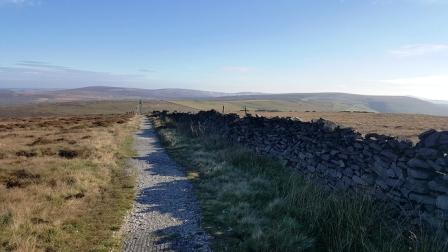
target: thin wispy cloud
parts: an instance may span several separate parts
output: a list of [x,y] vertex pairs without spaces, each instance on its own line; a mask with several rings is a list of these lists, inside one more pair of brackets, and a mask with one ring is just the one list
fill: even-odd
[[120,85],[144,83],[146,80],[143,75],[134,75],[116,74],[105,72],[101,72],[78,69],[65,66],[55,65],[49,63],[36,61],[20,61],[15,66],[5,67],[0,67],[0,86],[10,87],[19,86],[30,86],[28,85],[51,87],[67,87],[83,85]]
[[253,71],[253,69],[249,67],[241,66],[226,66],[221,69],[224,71],[230,73],[247,73]]
[[137,70],[140,72],[145,73],[152,73],[157,72],[153,69],[147,68],[142,68]]
[[388,51],[395,56],[404,57],[421,56],[439,54],[444,53],[448,53],[448,44],[413,44],[409,45],[405,45],[399,48]]
[[39,0],[0,0],[0,6],[8,5],[25,6],[33,6],[40,5],[41,3],[41,1]]

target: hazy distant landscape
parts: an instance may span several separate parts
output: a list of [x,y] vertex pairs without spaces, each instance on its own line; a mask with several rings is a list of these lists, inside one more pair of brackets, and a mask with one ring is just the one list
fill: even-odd
[[236,112],[246,108],[252,111],[292,112],[315,111],[323,112],[354,111],[389,113],[399,113],[422,114],[448,116],[448,105],[441,101],[437,103],[411,97],[401,96],[375,96],[340,93],[312,93],[266,94],[246,92],[242,93],[224,93],[185,89],[142,89],[115,87],[87,87],[83,88],[47,91],[43,90],[14,90],[6,89],[0,90],[0,105],[52,102],[84,101],[101,100],[134,100],[138,99],[153,100],[162,100],[169,101],[199,110],[206,110],[213,109],[221,111],[223,105],[227,112]]

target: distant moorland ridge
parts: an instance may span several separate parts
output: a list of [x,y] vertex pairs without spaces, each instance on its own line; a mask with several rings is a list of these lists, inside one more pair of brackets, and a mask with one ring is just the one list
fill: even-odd
[[93,86],[84,88],[70,89],[50,90],[0,89],[0,105],[4,105],[43,102],[85,101],[92,100],[128,100],[135,99],[158,100],[168,100],[197,109],[205,110],[222,107],[224,105],[228,108],[239,109],[243,107],[254,110],[293,111],[315,110],[320,111],[359,111],[389,113],[403,113],[448,116],[448,105],[441,102],[433,102],[406,96],[377,96],[342,93],[299,93],[277,94],[267,94],[247,92],[241,93],[227,93],[175,88],[159,89],[145,89],[99,86]]

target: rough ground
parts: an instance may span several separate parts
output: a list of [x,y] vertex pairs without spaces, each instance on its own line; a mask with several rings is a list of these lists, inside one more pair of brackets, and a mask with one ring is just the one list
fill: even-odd
[[134,146],[137,152],[137,156],[131,160],[139,174],[137,195],[133,210],[128,217],[124,228],[125,238],[124,251],[209,251],[207,234],[200,227],[200,210],[191,185],[186,176],[169,157],[158,141],[154,130],[149,121],[145,118],[139,131],[136,136]]

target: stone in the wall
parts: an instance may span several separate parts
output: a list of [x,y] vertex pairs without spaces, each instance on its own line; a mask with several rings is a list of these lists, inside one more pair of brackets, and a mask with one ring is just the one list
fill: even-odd
[[361,177],[362,180],[366,182],[365,183],[372,185],[373,184],[375,180],[373,176],[369,174],[363,174]]
[[429,171],[421,169],[415,168],[409,168],[407,171],[409,176],[414,177],[412,178],[422,179],[426,179],[430,178],[432,174]]
[[404,187],[409,190],[414,192],[421,193],[421,194],[428,193],[429,191],[426,180],[418,180],[410,178],[407,178],[406,183],[405,181]]
[[440,195],[442,196],[438,196],[436,200],[436,206],[441,209],[444,210],[448,210],[448,195]]
[[435,205],[436,201],[433,197],[429,196],[424,194],[410,193],[408,197],[412,200],[420,204],[433,205]]
[[397,155],[390,150],[386,150],[388,149],[381,151],[381,153],[380,154],[385,157],[392,161],[396,161],[398,159],[398,155]]
[[364,186],[368,185],[368,183],[359,177],[355,175],[355,176],[352,177],[352,180],[357,184],[364,185]]
[[420,159],[416,158],[413,158],[407,162],[408,166],[415,168],[429,169],[430,167],[426,162]]
[[403,180],[404,178],[403,172],[401,168],[395,163],[394,162],[391,166],[391,171],[392,169],[394,173],[399,179]]
[[448,194],[448,183],[445,182],[440,180],[433,180],[428,183],[428,188],[434,191],[446,193]]
[[448,145],[448,132],[441,132],[441,134],[439,138],[439,144],[442,145]]
[[381,178],[377,178],[377,180],[375,182],[376,185],[383,190],[389,190],[390,188],[385,181]]
[[401,186],[404,182],[403,180],[390,178],[385,178],[387,179],[383,179],[383,180],[385,183],[387,185],[394,188]]
[[376,174],[384,178],[388,177],[388,171],[387,173],[388,168],[388,164],[383,161],[379,159],[378,159],[374,162],[373,167],[372,167]]
[[343,174],[349,177],[352,177],[353,175],[353,170],[350,168],[346,168],[345,170],[344,168]]
[[423,133],[419,136],[420,142],[423,146],[431,148],[437,145],[437,143],[439,136],[438,132],[435,130],[431,129]]
[[426,161],[432,170],[433,169],[437,171],[441,171],[444,170],[444,166],[443,165],[439,165],[436,161],[430,160],[426,160]]
[[386,173],[389,178],[396,178],[397,176],[395,172],[391,167],[390,169],[386,169]]
[[438,156],[438,151],[434,149],[424,147],[426,148],[421,148],[417,150],[416,154],[418,158],[427,159],[428,159],[432,160],[437,158]]

